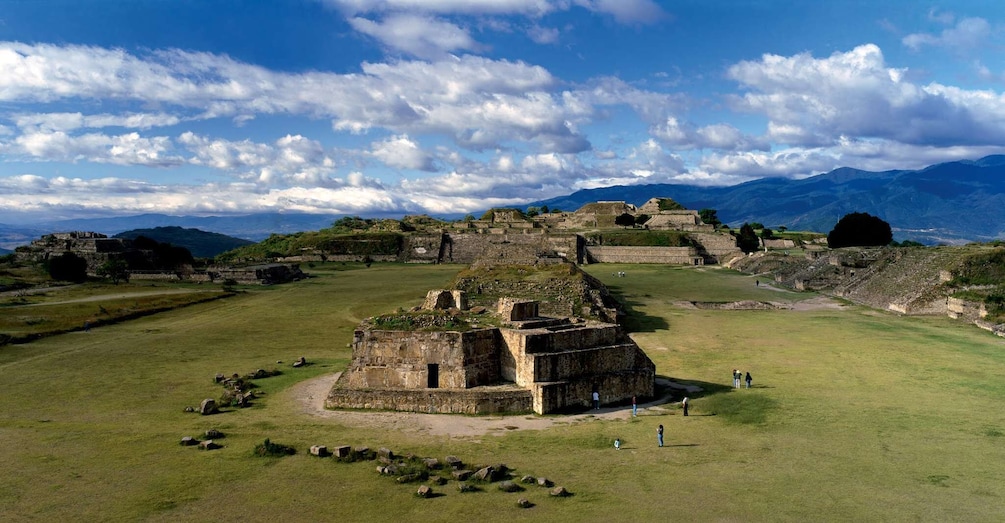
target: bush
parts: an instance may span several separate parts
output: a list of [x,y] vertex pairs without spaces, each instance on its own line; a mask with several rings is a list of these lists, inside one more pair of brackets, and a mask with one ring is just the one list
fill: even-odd
[[290,446],[274,443],[272,443],[267,437],[263,443],[256,446],[254,450],[254,455],[261,457],[281,457],[289,455],[294,455],[296,452],[294,448]]

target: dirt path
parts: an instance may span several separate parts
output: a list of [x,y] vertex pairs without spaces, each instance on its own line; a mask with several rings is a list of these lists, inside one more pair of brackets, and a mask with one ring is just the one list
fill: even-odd
[[[429,435],[468,438],[504,433],[511,430],[541,430],[560,425],[586,422],[598,419],[627,419],[631,417],[631,408],[627,406],[605,408],[580,414],[547,416],[527,415],[495,416],[475,416],[397,412],[334,411],[324,409],[324,401],[331,387],[341,373],[322,376],[296,384],[283,394],[305,415],[331,420],[344,425],[407,432],[415,432]],[[639,404],[639,416],[663,413],[676,408],[668,396],[649,403]],[[698,388],[665,381],[661,383],[675,389],[692,391]]]

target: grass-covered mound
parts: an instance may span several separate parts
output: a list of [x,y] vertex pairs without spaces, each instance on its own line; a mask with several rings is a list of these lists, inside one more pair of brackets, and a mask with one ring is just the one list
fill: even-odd
[[454,282],[454,288],[466,291],[469,303],[474,306],[483,306],[491,309],[495,307],[499,298],[509,297],[539,301],[539,310],[542,315],[559,317],[570,316],[592,317],[611,321],[614,315],[606,309],[617,308],[617,303],[599,281],[572,264],[564,263],[538,266],[520,265],[506,265],[473,267],[460,272]]

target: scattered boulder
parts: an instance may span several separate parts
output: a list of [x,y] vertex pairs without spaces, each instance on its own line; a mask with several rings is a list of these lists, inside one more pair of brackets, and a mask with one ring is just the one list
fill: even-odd
[[539,477],[537,481],[538,486],[543,487],[549,488],[555,485],[554,484],[551,480],[550,480],[544,477]]
[[181,439],[180,444],[183,446],[190,446],[195,445],[199,443],[199,441],[189,436],[186,436]]
[[464,482],[460,482],[457,488],[460,493],[464,493],[475,492],[479,490],[479,487]]
[[431,481],[435,484],[441,486],[447,483],[447,479],[443,477],[439,476],[437,476]]
[[395,456],[393,452],[389,449],[383,447],[378,449],[377,454],[379,458],[384,458],[389,460],[393,460]]
[[459,470],[459,469],[463,468],[463,463],[460,459],[455,456],[446,456],[444,460],[448,466],[455,470]]
[[328,457],[329,453],[327,446],[321,445],[315,445],[310,447],[310,454],[314,456],[321,457]]
[[550,495],[556,497],[565,497],[571,495],[565,487],[561,486],[557,486],[550,491]]
[[211,398],[207,398],[201,402],[199,410],[200,414],[205,415],[209,415],[214,414],[219,412],[219,410],[215,400]]
[[199,450],[209,450],[218,449],[222,446],[218,444],[212,440],[206,440],[199,443]]
[[499,490],[506,492],[516,492],[524,490],[524,488],[510,480],[506,480],[499,483],[498,486]]
[[524,475],[520,480],[521,483],[528,484],[533,484],[537,482],[536,478],[530,475]]
[[427,469],[434,470],[440,469],[441,465],[438,459],[434,458],[424,458],[422,461]]
[[427,498],[432,497],[433,491],[430,487],[426,485],[422,485],[417,489],[416,496],[423,498]]
[[420,480],[420,476],[417,474],[406,474],[396,478],[397,483],[409,483],[414,482]]
[[533,505],[528,499],[524,498],[519,498],[517,501],[517,506],[520,508],[529,508],[533,506]]
[[459,481],[466,481],[471,477],[474,472],[470,470],[465,470],[455,470],[451,473],[454,478]]
[[350,457],[352,450],[350,446],[345,445],[343,446],[337,446],[334,450],[334,454],[336,458],[346,458]]
[[191,413],[195,412],[195,408],[191,406],[187,406],[182,410],[187,413]]
[[220,439],[224,437],[223,433],[216,429],[210,429],[204,432],[204,436],[208,439]]
[[486,482],[493,482],[503,478],[503,472],[493,466],[488,466],[480,469],[473,474],[474,479]]
[[214,383],[218,384],[224,381],[225,380],[225,376],[221,373],[217,373],[214,378]]
[[301,367],[307,365],[305,357],[301,356],[300,358],[295,361],[292,365],[295,368]]

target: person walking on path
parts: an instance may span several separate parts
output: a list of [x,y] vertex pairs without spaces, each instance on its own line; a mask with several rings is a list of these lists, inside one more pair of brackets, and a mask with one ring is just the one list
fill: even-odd
[[688,416],[688,412],[689,406],[687,397],[684,397],[682,401],[683,415],[684,416]]
[[657,438],[659,448],[664,446],[664,441],[663,436],[664,432],[664,428],[662,424],[660,424],[657,429]]
[[632,413],[633,417],[637,417],[637,406],[636,397],[637,396],[633,395],[632,402]]
[[592,398],[595,411],[600,409],[600,398],[598,390],[594,390],[592,394]]
[[751,386],[752,380],[752,378],[750,374],[749,371],[745,374],[746,387],[748,390]]

